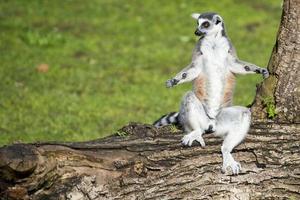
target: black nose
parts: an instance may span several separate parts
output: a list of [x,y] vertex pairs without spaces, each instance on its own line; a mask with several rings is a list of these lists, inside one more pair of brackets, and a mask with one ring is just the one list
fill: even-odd
[[200,32],[198,28],[197,30],[196,28],[195,35],[199,36],[203,35],[202,34],[201,30]]
[[178,85],[176,84],[180,81],[176,79],[172,79],[172,84],[174,85]]

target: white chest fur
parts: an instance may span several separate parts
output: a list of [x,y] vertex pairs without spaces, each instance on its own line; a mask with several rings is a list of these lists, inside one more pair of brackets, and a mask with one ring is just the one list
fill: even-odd
[[[207,64],[208,66],[216,68],[225,67],[226,57],[227,59],[229,49],[229,45],[228,40],[224,37],[216,37],[213,36],[209,37],[205,37],[202,42],[201,47],[201,51],[203,55],[203,58]],[[217,65],[218,66],[213,66],[213,65]]]
[[215,115],[218,111],[221,105],[222,100],[224,91],[225,80],[226,76],[229,72],[227,64],[227,60],[229,48],[230,48],[228,40],[224,37],[216,37],[213,36],[209,37],[205,37],[202,42],[200,50],[201,50],[203,58],[203,72],[206,78],[205,86],[206,90],[206,96],[207,98],[205,103],[208,111],[209,109],[210,115]]

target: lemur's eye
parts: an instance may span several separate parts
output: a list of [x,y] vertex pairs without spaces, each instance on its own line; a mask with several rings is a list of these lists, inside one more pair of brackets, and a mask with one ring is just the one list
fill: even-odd
[[187,73],[183,73],[182,76],[183,80],[184,79],[187,77]]
[[206,22],[203,22],[201,26],[205,28],[207,28],[211,25],[210,24],[207,20]]

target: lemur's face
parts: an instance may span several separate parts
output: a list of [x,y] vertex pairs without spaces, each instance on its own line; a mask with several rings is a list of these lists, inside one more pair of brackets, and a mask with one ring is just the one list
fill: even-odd
[[195,32],[195,35],[200,36],[206,36],[215,34],[222,31],[223,29],[223,21],[221,17],[218,14],[214,13],[203,13],[201,14],[196,13],[192,14],[192,17],[197,20],[197,28]]

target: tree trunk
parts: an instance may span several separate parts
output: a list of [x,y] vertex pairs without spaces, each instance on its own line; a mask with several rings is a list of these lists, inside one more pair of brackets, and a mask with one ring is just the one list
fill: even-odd
[[206,148],[197,147],[185,148],[179,143],[183,133],[171,127],[157,129],[150,125],[136,124],[131,124],[123,128],[114,136],[94,141],[78,143],[52,143],[18,144],[0,148],[0,199],[7,199],[126,199],[300,199],[300,111],[299,78],[299,68],[300,62],[299,47],[300,41],[299,0],[284,0],[282,20],[277,39],[268,67],[272,75],[258,87],[257,95],[252,108],[253,118],[253,124],[246,140],[234,151],[233,156],[243,165],[242,173],[237,176],[221,173],[221,167],[222,159],[220,149],[221,140],[205,134]]
[[272,121],[276,123],[300,123],[300,47],[300,0],[285,0],[283,6],[283,10],[281,22],[277,38],[268,66],[269,71],[271,72],[271,76],[261,84],[258,88],[256,96],[252,110],[254,121],[261,122]]

